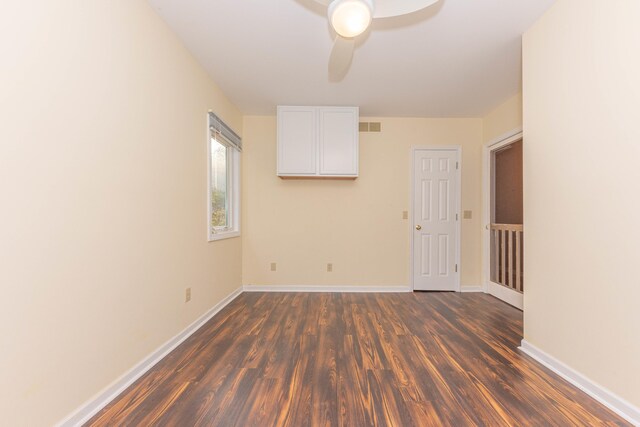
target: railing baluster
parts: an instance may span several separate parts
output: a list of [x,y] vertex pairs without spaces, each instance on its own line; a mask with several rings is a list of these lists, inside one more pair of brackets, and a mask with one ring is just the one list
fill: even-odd
[[521,244],[520,231],[517,231],[516,234],[516,287],[518,291],[522,291],[521,268],[522,263],[521,254]]
[[496,283],[500,283],[499,259],[499,238],[500,232],[496,229],[493,230],[494,238],[494,249],[495,271],[494,278]]
[[514,271],[513,264],[513,236],[514,232],[511,230],[507,231],[509,237],[508,244],[508,284],[510,288],[514,288],[513,279],[513,269]]
[[506,276],[506,234],[505,236],[506,230],[502,229],[501,232],[501,279],[502,279],[500,283],[501,283],[506,286],[507,285]]

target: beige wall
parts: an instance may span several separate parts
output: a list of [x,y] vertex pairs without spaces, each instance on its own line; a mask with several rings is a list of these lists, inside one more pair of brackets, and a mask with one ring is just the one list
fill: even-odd
[[[276,176],[276,117],[244,117],[243,216],[243,283],[248,285],[407,286],[410,282],[410,224],[401,215],[410,209],[410,150],[412,145],[463,145],[462,210],[473,210],[473,219],[462,221],[462,285],[480,285],[480,229],[482,120],[473,119],[362,118],[367,121],[382,121],[382,133],[360,133],[360,177],[355,180],[282,180]],[[270,272],[270,262],[277,262],[277,272]],[[333,273],[326,272],[326,265],[333,262]]]
[[[6,2],[0,15],[1,74],[0,125],[0,285],[2,302],[0,312],[0,424],[10,426],[44,426],[59,421],[241,285],[241,239],[206,243],[206,113],[211,107],[240,132],[243,119],[148,5],[142,0],[46,1]],[[186,286],[192,286],[193,298],[187,305],[183,302]]]
[[640,128],[637,123],[640,105],[640,58],[637,54],[640,43],[640,1],[559,0],[524,37],[525,220],[527,237],[525,246],[527,289],[525,296],[525,339],[636,406],[640,406],[640,284],[637,271],[640,242],[638,215],[640,207]]
[[485,144],[496,142],[497,139],[514,130],[522,128],[522,94],[518,93],[490,111],[483,119],[483,140]]

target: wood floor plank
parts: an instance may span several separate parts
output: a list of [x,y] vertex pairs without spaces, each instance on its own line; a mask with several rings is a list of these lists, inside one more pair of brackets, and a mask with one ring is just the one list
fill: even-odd
[[300,355],[292,361],[293,368],[290,376],[286,379],[282,388],[282,392],[278,399],[281,403],[279,412],[277,415],[276,426],[285,426],[290,427],[310,425],[311,419],[311,415],[313,411],[312,402],[314,371],[316,363],[317,351],[317,341],[314,335],[303,334],[299,340]]
[[86,426],[392,426],[601,426],[630,426],[624,420],[517,349],[522,336],[522,312],[484,294],[429,293],[377,294],[303,293],[243,293],[236,299],[89,421]]
[[354,355],[356,354],[353,348],[353,335],[346,335],[338,352],[337,375],[337,398],[339,415],[338,426],[369,426],[373,425],[370,417],[365,408],[367,404],[367,400],[362,397],[366,397],[367,384],[367,380],[365,376],[365,372],[362,368],[362,363]]

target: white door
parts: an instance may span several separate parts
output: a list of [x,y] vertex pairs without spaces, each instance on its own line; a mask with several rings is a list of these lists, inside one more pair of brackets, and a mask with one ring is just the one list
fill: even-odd
[[418,149],[414,151],[413,230],[413,290],[440,291],[459,291],[459,270],[457,262],[459,239],[458,227],[459,173],[459,149]]

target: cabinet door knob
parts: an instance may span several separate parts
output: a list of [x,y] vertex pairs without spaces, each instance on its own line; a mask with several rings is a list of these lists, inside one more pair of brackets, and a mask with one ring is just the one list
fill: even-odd
[[421,225],[417,225],[416,224],[415,229],[419,231],[420,230],[422,229]]

